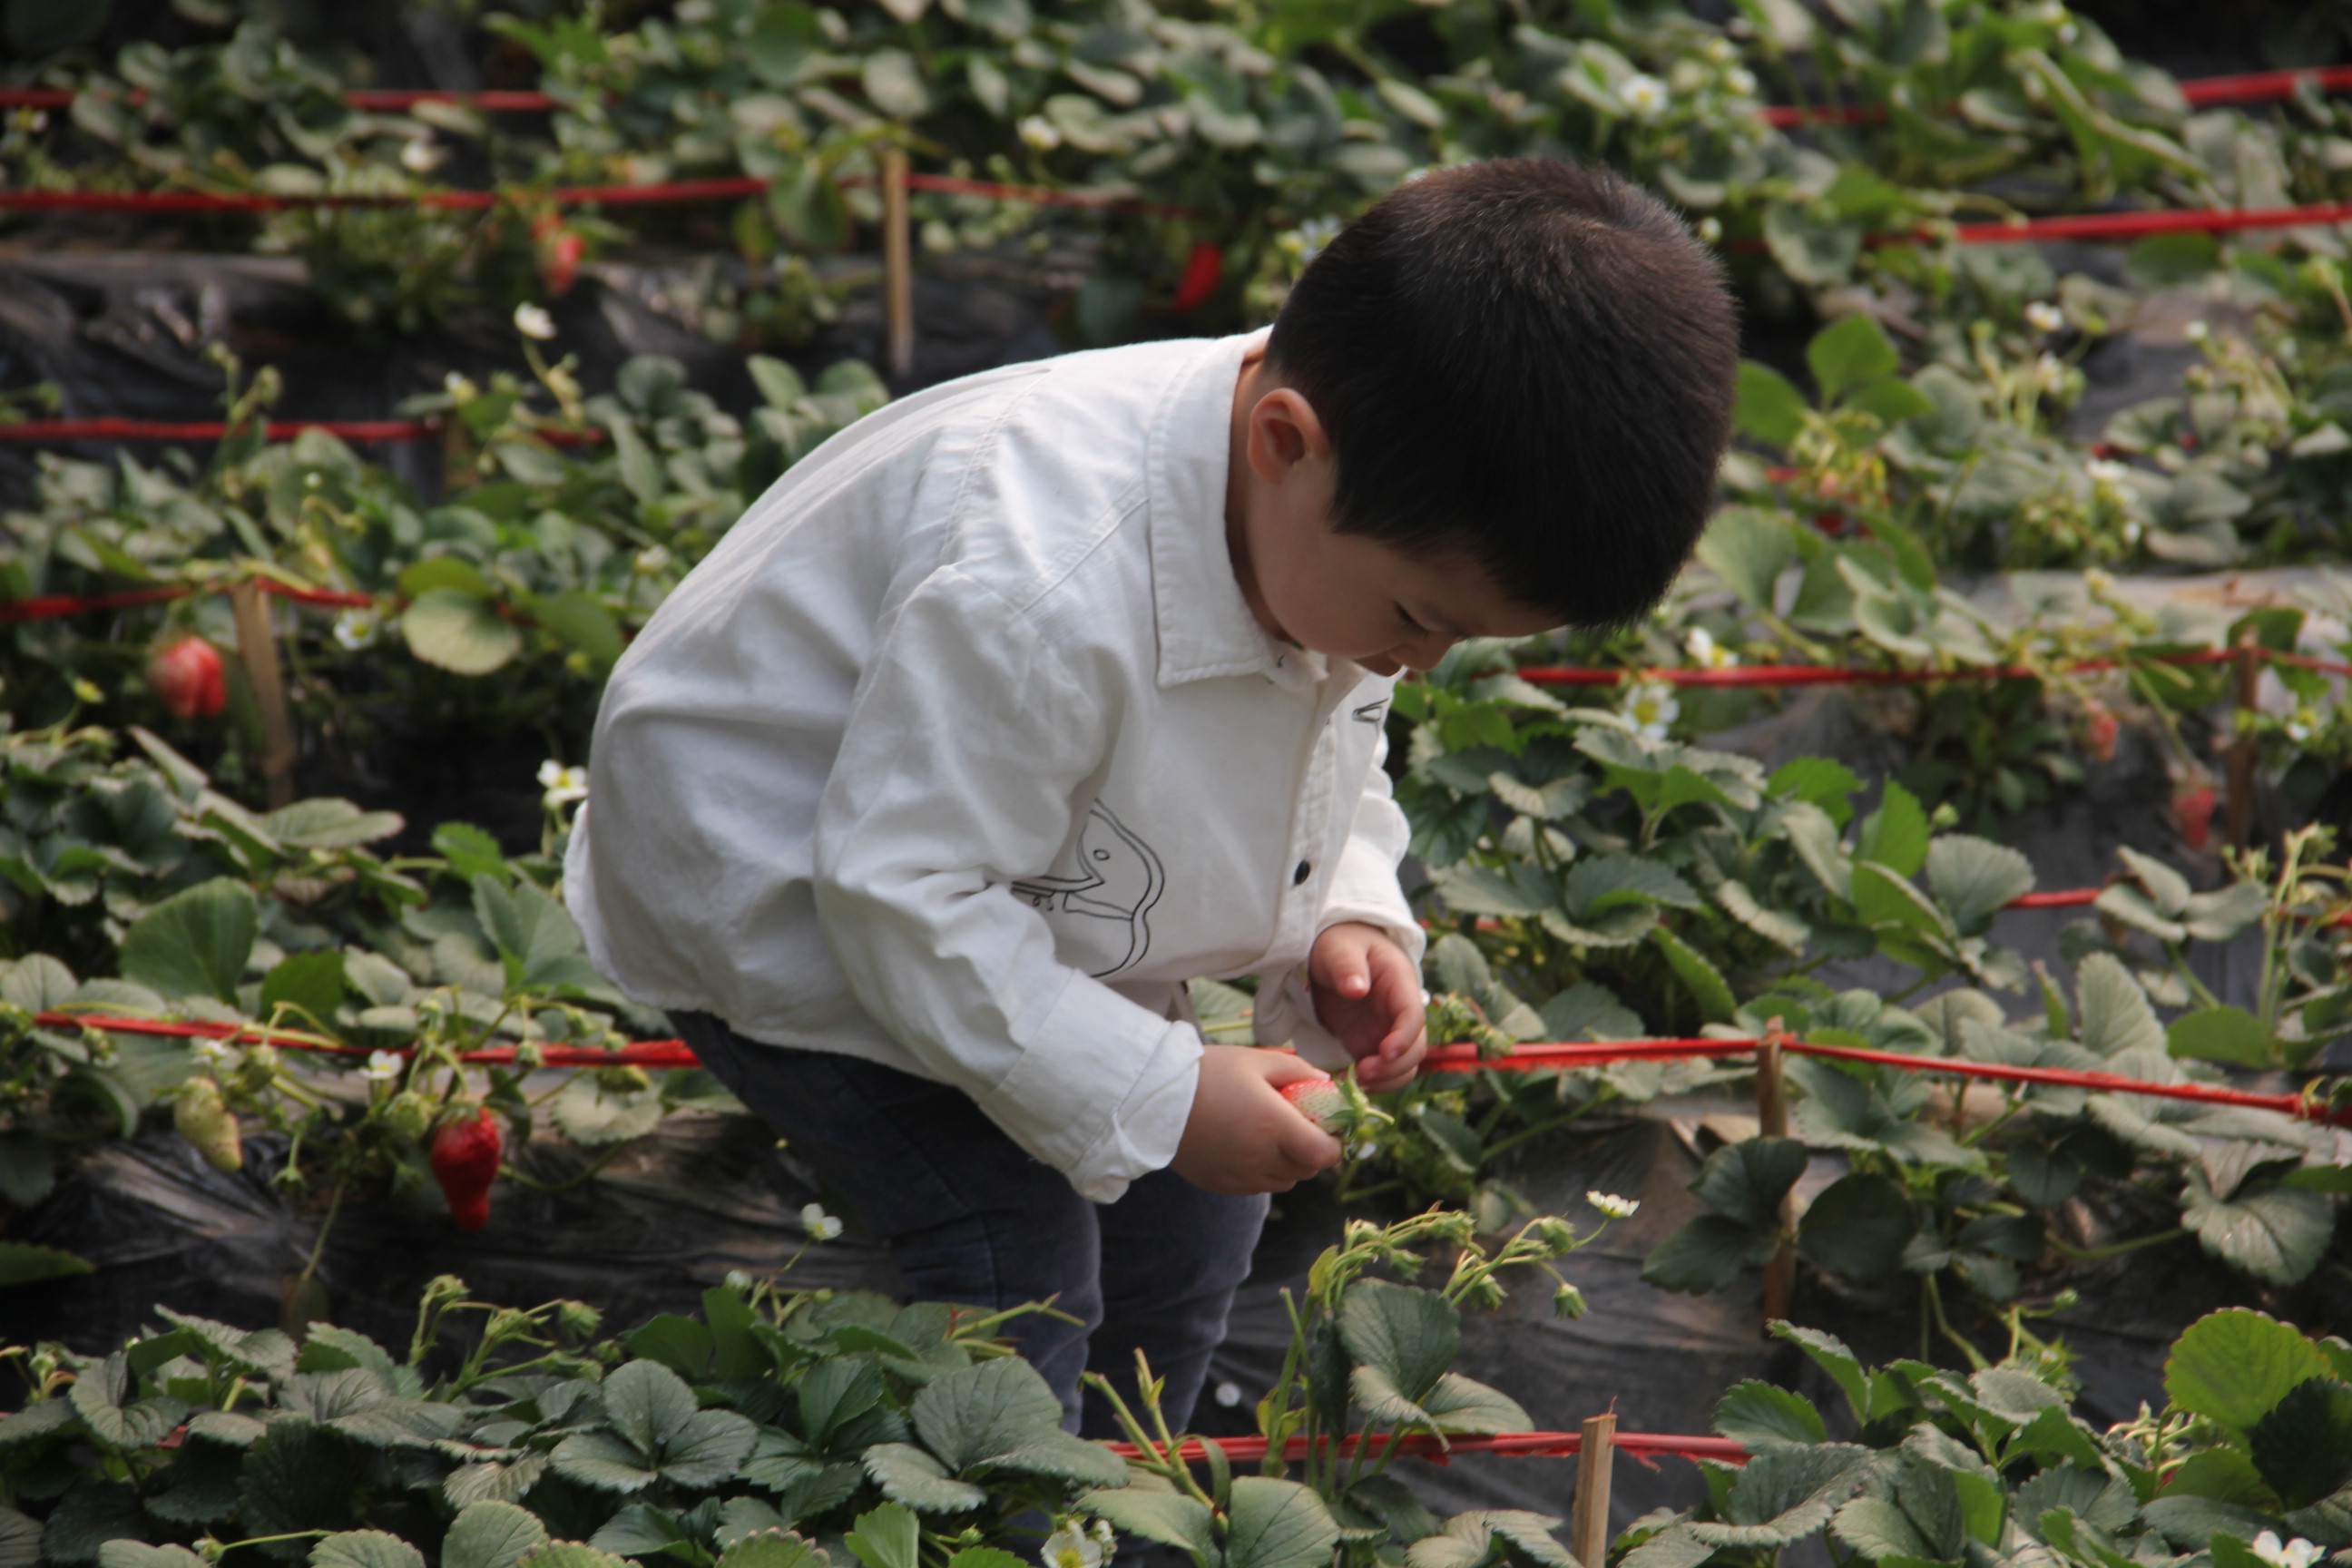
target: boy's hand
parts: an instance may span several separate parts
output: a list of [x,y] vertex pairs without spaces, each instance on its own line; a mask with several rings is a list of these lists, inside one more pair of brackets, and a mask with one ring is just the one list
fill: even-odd
[[1318,1172],[1339,1163],[1343,1147],[1281,1097],[1279,1088],[1297,1079],[1322,1078],[1320,1071],[1290,1054],[1242,1047],[1210,1045],[1204,1048],[1192,1111],[1171,1168],[1206,1191],[1239,1195],[1285,1191]]
[[1427,1047],[1424,995],[1419,974],[1407,954],[1379,928],[1362,922],[1342,922],[1322,931],[1310,951],[1308,975],[1318,1019],[1356,1059],[1355,1077],[1365,1092],[1379,1093],[1402,1088],[1412,1080]]

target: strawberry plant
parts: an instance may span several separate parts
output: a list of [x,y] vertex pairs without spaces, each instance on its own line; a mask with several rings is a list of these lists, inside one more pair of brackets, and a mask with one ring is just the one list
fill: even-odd
[[[1951,1286],[2015,1328],[2024,1303],[2057,1297],[2074,1266],[2193,1238],[2207,1253],[2260,1281],[2284,1287],[2310,1278],[2335,1237],[2343,1175],[2329,1132],[2275,1112],[2058,1086],[2008,1084],[1943,1093],[1930,1077],[1887,1067],[1796,1056],[1785,1068],[1795,1100],[1792,1137],[1746,1139],[1711,1153],[1693,1188],[1710,1206],[1653,1250],[1643,1278],[1666,1289],[1720,1289],[1785,1244],[1822,1272],[1891,1298],[1916,1297],[1923,1346],[1939,1337],[1980,1366],[1984,1356],[1948,1314],[1943,1291]],[[2213,1078],[2197,1060],[2209,1023],[2167,1031],[2137,980],[2112,955],[2094,952],[2077,967],[2074,1004],[2045,978],[2042,1016],[2017,1023],[1979,991],[1949,991],[1916,1015],[1860,991],[1836,995],[1800,982],[1747,1004],[1740,1021],[1754,1029],[1777,1016],[1796,1038],[1932,1057],[2099,1072],[2160,1084]],[[1849,1168],[1790,1220],[1785,1201],[1808,1165],[1809,1149],[1835,1152]],[[2123,1195],[2121,1204],[2074,1202],[2100,1190]]]
[[[1400,688],[1395,709],[1409,731],[1409,766],[1397,793],[1415,827],[1413,848],[1429,867],[1434,908],[1475,936],[1508,985],[1576,1012],[1630,1005],[1643,1027],[1667,1035],[1728,1021],[1740,998],[1824,960],[1882,952],[1917,968],[1922,985],[1954,971],[2012,990],[2023,983],[2022,964],[1987,940],[1991,914],[2033,883],[2031,868],[2014,851],[1968,835],[1938,834],[1917,801],[1898,784],[1866,816],[1853,804],[1861,782],[1842,765],[1816,759],[1790,763],[1772,775],[1745,756],[1691,747],[1647,731],[1621,713],[1571,709],[1513,675],[1505,646],[1461,645],[1423,680]],[[1506,1030],[1546,1027],[1540,999],[1524,1018]]]
[[[103,1356],[12,1346],[30,1397],[0,1423],[0,1541],[58,1563],[131,1568],[202,1561],[373,1561],[563,1564],[662,1555],[708,1566],[1007,1568],[1041,1516],[1084,1558],[1118,1530],[1182,1548],[1204,1568],[1307,1568],[1334,1552],[1370,1563],[1379,1542],[1441,1535],[1471,1548],[1498,1540],[1558,1568],[1570,1562],[1539,1515],[1470,1513],[1440,1524],[1380,1462],[1285,1475],[1278,1437],[1294,1432],[1471,1433],[1525,1428],[1528,1417],[1507,1396],[1452,1372],[1459,1310],[1499,1300],[1502,1269],[1554,1259],[1585,1239],[1548,1220],[1489,1254],[1458,1216],[1427,1215],[1384,1229],[1361,1226],[1318,1263],[1282,1380],[1260,1409],[1277,1456],[1256,1476],[1217,1468],[1205,1489],[1177,1458],[1146,1368],[1136,1401],[1113,1394],[1139,1454],[1132,1463],[1062,1431],[1058,1399],[995,1335],[1029,1308],[983,1317],[932,1302],[903,1306],[867,1292],[797,1291],[738,1277],[704,1293],[700,1316],[662,1315],[621,1339],[597,1339],[597,1313],[578,1301],[521,1310],[476,1301],[446,1276],[428,1286],[405,1352],[327,1323],[250,1331],[158,1308],[160,1327]],[[1430,1248],[1457,1252],[1447,1283],[1437,1291],[1367,1276],[1420,1271]]]
[[[691,1563],[827,1564],[830,1552],[870,1568],[913,1568],[918,1542],[973,1549],[1025,1509],[1062,1507],[1079,1486],[1118,1486],[1125,1467],[1059,1430],[1059,1405],[1037,1374],[988,1336],[1004,1319],[960,1318],[942,1305],[903,1308],[869,1294],[797,1293],[741,1280],[706,1292],[704,1318],[660,1317],[623,1339],[598,1339],[594,1309],[568,1300],[525,1311],[468,1300],[463,1282],[444,1276],[428,1287],[405,1352],[329,1324],[252,1332],[159,1309],[163,1326],[103,1358],[16,1347],[34,1399],[0,1425],[0,1515],[11,1541],[37,1539],[43,1561],[107,1564],[340,1560],[339,1552],[373,1552],[370,1561],[514,1563],[536,1549],[549,1563],[669,1553]],[[886,1496],[928,1466],[960,1495],[919,1515]],[[946,1479],[943,1458],[987,1482],[987,1489]],[[964,1567],[995,1568],[1002,1552]]]
[[1780,1322],[1774,1331],[1801,1350],[1841,1398],[1830,1413],[1801,1394],[1752,1380],[1727,1390],[1717,1410],[1715,1429],[1748,1448],[1748,1463],[1737,1468],[1703,1460],[1708,1496],[1697,1508],[1648,1515],[1619,1537],[1616,1558],[1632,1568],[1749,1568],[1824,1538],[1842,1562],[1880,1563],[2032,1561],[2084,1568],[2212,1563],[2240,1568],[2311,1562],[2352,1542],[2346,1509],[2352,1500],[2352,1429],[2336,1412],[2352,1411],[2352,1346],[2313,1339],[2263,1313],[2233,1309],[2199,1318],[2176,1340],[2165,1363],[2166,1407],[2103,1431],[2069,1411],[2067,1378],[2021,1341],[2001,1363],[1958,1374],[1918,1359],[1869,1369],[1836,1337]]
[[[566,362],[547,365],[536,388],[504,374],[485,388],[459,381],[414,411],[447,416],[457,430],[452,468],[474,481],[430,507],[333,437],[313,430],[279,446],[260,439],[278,383],[268,371],[230,390],[230,423],[250,428],[223,443],[202,472],[147,468],[125,454],[113,466],[43,457],[32,510],[10,515],[0,548],[0,587],[14,595],[106,594],[128,586],[187,585],[194,594],[166,605],[12,626],[0,664],[17,714],[49,721],[94,704],[105,718],[143,720],[219,758],[215,769],[232,784],[254,784],[264,736],[242,665],[224,667],[217,649],[239,645],[223,587],[247,575],[377,596],[380,607],[322,615],[278,611],[291,704],[314,744],[351,772],[365,774],[388,709],[437,721],[583,730],[604,673],[631,634],[764,487],[831,433],[885,400],[878,380],[854,362],[833,366],[812,388],[783,363],[755,358],[751,368],[769,401],[740,423],[688,387],[675,362],[646,357],[624,365],[615,393],[583,399]],[[123,627],[152,628],[158,653],[143,662]],[[547,438],[568,434],[603,438],[565,447]],[[384,660],[386,647],[404,645],[416,662]]]
[[[0,735],[7,772],[0,863],[10,957],[0,960],[0,1212],[39,1203],[77,1142],[131,1135],[150,1114],[163,1115],[216,1167],[237,1168],[247,1127],[287,1135],[293,1149],[275,1182],[290,1201],[335,1208],[355,1188],[419,1191],[438,1175],[458,1224],[472,1228],[487,1218],[489,1184],[503,1173],[501,1124],[523,1140],[542,1120],[587,1150],[583,1180],[679,1104],[731,1104],[704,1073],[612,1067],[533,1078],[540,1046],[606,1047],[661,1028],[661,1019],[629,1006],[585,962],[579,935],[551,889],[558,865],[544,854],[509,859],[483,832],[443,823],[431,855],[385,859],[366,847],[400,830],[399,817],[320,798],[256,815],[214,789],[204,773],[152,733],[132,731],[140,755],[118,761],[110,733],[61,729]],[[62,1022],[58,1015],[270,1026],[273,1043],[234,1044]],[[462,1053],[495,1043],[519,1050],[512,1066],[471,1067]]]

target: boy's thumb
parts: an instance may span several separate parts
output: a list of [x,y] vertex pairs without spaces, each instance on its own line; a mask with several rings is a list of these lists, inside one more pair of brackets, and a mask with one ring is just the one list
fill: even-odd
[[1276,1089],[1299,1081],[1325,1078],[1330,1075],[1291,1052],[1269,1050],[1264,1053],[1263,1066],[1266,1081]]

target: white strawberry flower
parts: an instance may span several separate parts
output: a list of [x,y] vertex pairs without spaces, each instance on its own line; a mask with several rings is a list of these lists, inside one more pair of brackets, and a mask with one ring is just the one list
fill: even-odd
[[544,805],[550,811],[559,811],[564,806],[587,798],[589,788],[587,770],[578,766],[565,766],[552,760],[542,762],[537,774],[537,781],[542,788]]
[[1605,1216],[1612,1219],[1630,1218],[1640,1207],[1640,1202],[1596,1190],[1588,1190],[1586,1196],[1587,1204]]
[[1745,97],[1753,95],[1757,88],[1757,79],[1751,72],[1743,68],[1735,66],[1726,73],[1723,79],[1725,87],[1735,95]]
[[2112,459],[2095,458],[2085,463],[2085,472],[2095,485],[2112,486],[2121,483],[2130,471],[2127,465]]
[[225,1042],[217,1039],[201,1038],[195,1042],[194,1048],[196,1055],[209,1066],[218,1066],[231,1058],[234,1049]]
[[516,306],[513,318],[515,327],[525,336],[537,341],[548,341],[555,335],[556,328],[550,313],[543,308],[530,301]]
[[1659,681],[1643,681],[1632,686],[1620,709],[1634,724],[1639,734],[1654,739],[1666,739],[1671,723],[1679,716],[1679,706],[1671,685]]
[[1312,260],[1338,234],[1341,226],[1337,218],[1327,216],[1317,216],[1307,220],[1278,237],[1277,242],[1300,265]]
[[2184,329],[2184,334],[2191,342],[2202,343],[2210,337],[2210,330],[2207,322],[2200,318],[2189,322]]
[[812,1241],[825,1241],[838,1237],[844,1228],[842,1220],[826,1213],[819,1204],[812,1203],[803,1206],[799,1214],[803,1229]]
[[2305,1539],[2296,1538],[2283,1544],[2276,1531],[2265,1530],[2258,1533],[2251,1544],[2254,1554],[2272,1568],[2309,1568],[2326,1554],[2326,1549]]
[[339,615],[333,624],[332,634],[339,646],[348,651],[360,651],[373,646],[378,639],[380,626],[373,611],[352,609]]
[[1637,73],[1628,77],[1617,89],[1617,96],[1634,115],[1643,119],[1652,118],[1666,107],[1670,99],[1666,84],[1656,77]]
[[1047,1537],[1040,1551],[1040,1560],[1045,1568],[1100,1568],[1107,1555],[1104,1543],[1081,1529],[1074,1520],[1065,1523]]
[[400,1076],[405,1068],[405,1059],[396,1052],[378,1049],[371,1052],[362,1071],[362,1076],[372,1082],[389,1082]]
[[398,159],[405,169],[414,174],[422,174],[429,173],[442,162],[442,155],[427,138],[415,138],[404,142]]
[[1061,144],[1062,137],[1057,129],[1042,116],[1033,115],[1021,119],[1016,127],[1017,133],[1024,143],[1034,150],[1041,152],[1052,151]]
[[1712,245],[1719,242],[1722,237],[1722,226],[1719,219],[1712,215],[1701,219],[1696,232],[1703,243]]
[[2032,368],[2035,384],[2043,391],[2055,391],[2063,384],[2065,370],[2063,363],[2054,354],[2045,352],[2037,358]]
[[2058,331],[2064,324],[2064,316],[2057,307],[2045,301],[2035,301],[2025,306],[2024,315],[2028,323],[2037,331],[2046,333]]
[[1737,665],[1740,661],[1737,654],[1720,645],[1707,629],[1702,626],[1692,628],[1685,638],[1685,650],[1694,664],[1706,668],[1722,668]]

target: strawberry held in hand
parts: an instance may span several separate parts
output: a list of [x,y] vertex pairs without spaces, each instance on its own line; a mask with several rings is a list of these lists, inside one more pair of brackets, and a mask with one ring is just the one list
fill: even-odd
[[430,1148],[430,1163],[457,1226],[466,1231],[478,1230],[487,1224],[489,1211],[489,1190],[499,1170],[503,1138],[498,1123],[487,1108],[478,1108],[472,1116],[443,1123],[434,1133]]
[[1345,1093],[1336,1080],[1328,1077],[1299,1079],[1283,1086],[1278,1093],[1323,1131],[1336,1134],[1348,1125],[1351,1108]]
[[217,717],[226,706],[226,698],[221,657],[210,643],[200,637],[188,636],[160,648],[151,659],[146,673],[149,685],[171,713],[181,719]]

